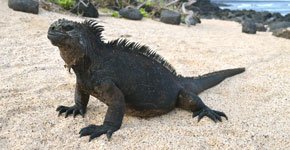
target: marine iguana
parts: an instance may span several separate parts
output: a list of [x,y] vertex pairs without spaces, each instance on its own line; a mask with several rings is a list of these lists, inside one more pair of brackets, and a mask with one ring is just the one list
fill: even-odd
[[60,19],[52,24],[49,28],[47,36],[51,43],[59,48],[61,56],[68,67],[73,69],[76,75],[75,104],[69,107],[65,106],[60,106],[56,109],[60,114],[65,113],[65,117],[80,115],[84,117],[89,99],[90,95],[97,98],[108,106],[104,121],[102,125],[90,125],[81,129],[79,133],[81,137],[89,135],[89,141],[104,134],[110,139],[113,133],[121,127],[122,121],[125,113],[141,117],[151,117],[164,114],[172,110],[177,107],[193,112],[193,117],[197,117],[199,122],[205,115],[215,122],[222,121],[222,117],[228,118],[223,112],[210,109],[202,101],[197,95],[203,91],[216,85],[228,77],[244,72],[245,68],[228,69],[207,74],[197,77],[185,77],[178,75],[172,66],[162,57],[146,46],[123,39],[119,39],[107,42],[104,42],[102,35],[103,27],[93,20],[87,20],[81,23]]

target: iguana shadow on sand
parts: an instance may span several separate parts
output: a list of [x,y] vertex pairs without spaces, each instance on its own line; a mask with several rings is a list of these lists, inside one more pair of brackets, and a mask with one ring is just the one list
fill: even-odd
[[89,99],[90,95],[97,98],[108,106],[105,119],[102,125],[90,125],[84,128],[79,132],[81,137],[89,135],[91,140],[105,133],[109,140],[113,133],[121,127],[122,121],[125,113],[141,117],[150,117],[162,115],[172,110],[177,107],[193,112],[193,117],[198,116],[198,121],[206,116],[215,122],[222,121],[221,117],[228,118],[223,112],[214,110],[206,106],[197,95],[203,91],[216,85],[228,77],[244,72],[246,68],[241,68],[224,70],[211,73],[197,77],[184,77],[176,73],[172,66],[159,55],[145,46],[125,40],[119,39],[105,43],[102,38],[103,27],[92,20],[81,23],[60,19],[52,24],[48,31],[48,38],[51,43],[59,48],[61,56],[69,69],[72,68],[76,75],[75,103],[72,107],[62,106],[58,106],[59,115],[65,112],[65,117],[72,114],[74,117],[79,114],[84,117]]

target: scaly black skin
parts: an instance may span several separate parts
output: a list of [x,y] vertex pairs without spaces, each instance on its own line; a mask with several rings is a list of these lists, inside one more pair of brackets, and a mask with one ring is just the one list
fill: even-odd
[[70,21],[63,19],[55,22],[51,25],[48,31],[48,38],[55,46],[59,47],[61,56],[66,63],[67,67],[72,68],[76,75],[75,103],[72,107],[58,106],[59,115],[65,112],[65,117],[72,114],[74,117],[79,114],[84,117],[89,99],[90,94],[108,105],[108,109],[103,124],[98,126],[92,124],[80,130],[80,136],[90,135],[90,141],[95,138],[103,134],[107,134],[108,140],[112,135],[116,131],[121,127],[124,113],[142,117],[152,117],[167,113],[176,107],[179,107],[193,112],[193,117],[198,116],[198,121],[206,116],[215,122],[222,121],[221,117],[228,117],[222,112],[213,110],[206,106],[197,95],[201,92],[216,85],[228,77],[244,72],[245,68],[230,69],[207,74],[196,78],[188,77],[184,77],[177,75],[174,69],[163,58],[147,47],[135,43],[131,43],[125,40],[116,40],[107,43],[103,42],[101,34],[103,30],[102,26],[98,26],[95,21],[87,21],[80,23]]

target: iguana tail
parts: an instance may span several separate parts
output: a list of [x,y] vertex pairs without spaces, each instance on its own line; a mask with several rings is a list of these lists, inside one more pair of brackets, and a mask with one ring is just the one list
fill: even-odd
[[235,76],[233,75],[239,74],[245,71],[245,68],[236,68],[234,69],[230,69],[218,71],[210,73],[200,76],[196,78],[194,78],[194,83],[197,87],[197,88],[195,92],[198,93],[199,93],[214,86],[218,84],[228,77]]

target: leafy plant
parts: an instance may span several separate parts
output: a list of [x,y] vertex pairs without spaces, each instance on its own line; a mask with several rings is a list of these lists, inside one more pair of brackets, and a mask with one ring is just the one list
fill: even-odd
[[144,8],[140,8],[139,10],[140,12],[143,16],[144,17],[149,17],[149,15],[145,10]]
[[75,5],[76,1],[74,0],[50,0],[50,1],[59,5],[65,9],[67,9],[67,10],[71,8]]
[[146,1],[146,4],[145,5],[149,7],[153,6],[154,4],[155,3],[150,0]]
[[113,17],[119,18],[120,16],[118,11],[114,11],[112,14],[112,18]]

